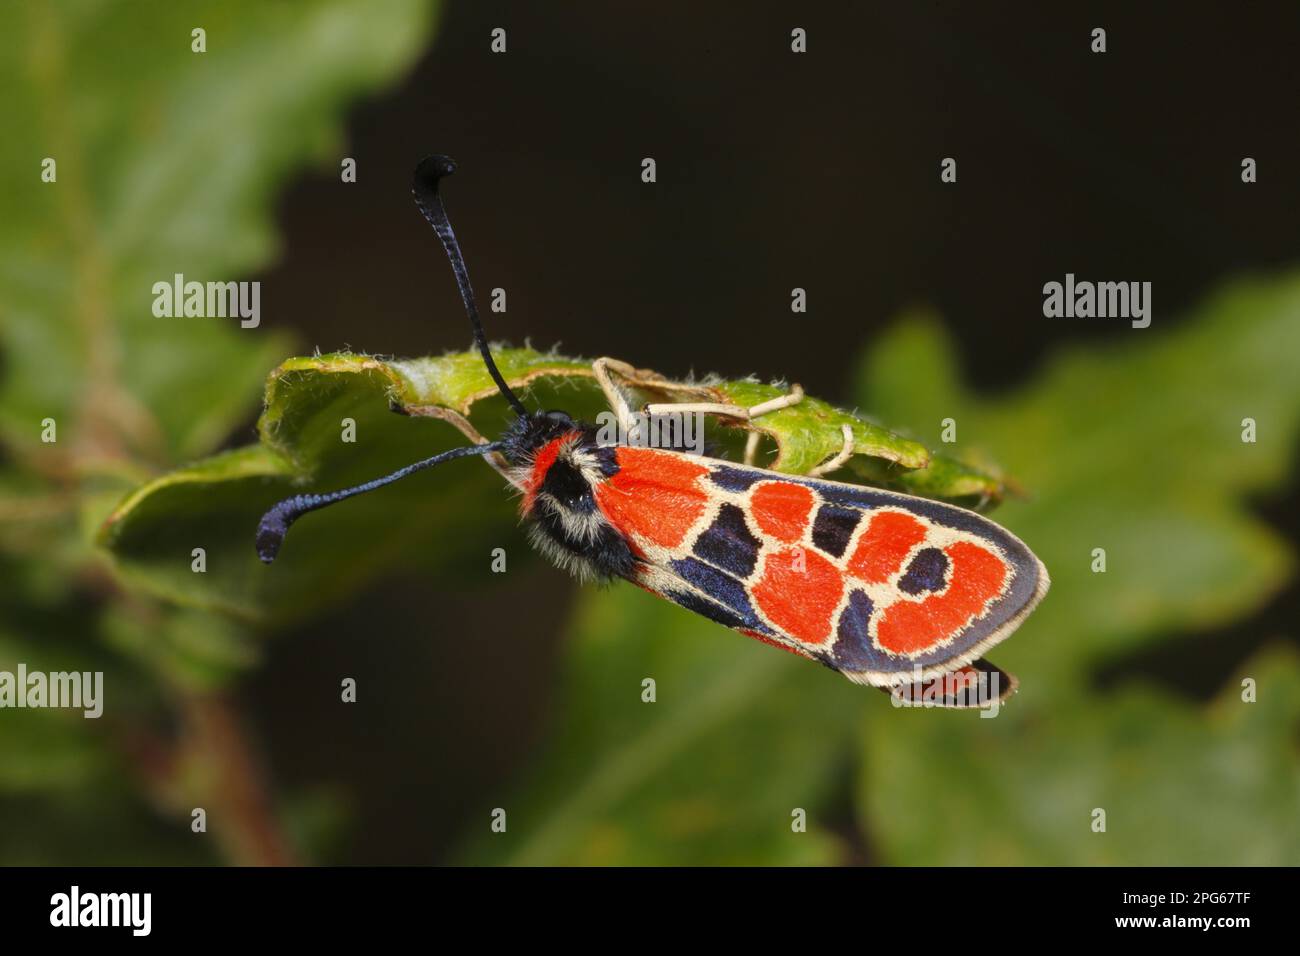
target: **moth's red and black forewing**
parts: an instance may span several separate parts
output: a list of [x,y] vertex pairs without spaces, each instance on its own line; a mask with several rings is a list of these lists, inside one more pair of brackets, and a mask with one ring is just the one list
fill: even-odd
[[[818,660],[860,682],[887,687],[956,670],[1007,636],[1045,593],[1049,582],[1042,564],[1019,539],[988,519],[956,506],[877,489],[796,476],[666,450],[597,445],[576,427],[544,443],[520,470],[527,487],[522,513],[541,530],[543,548],[588,564],[581,570],[593,576],[618,576],[736,630]],[[584,553],[584,542],[601,542],[597,555]],[[622,539],[624,546],[609,546],[611,533]]]

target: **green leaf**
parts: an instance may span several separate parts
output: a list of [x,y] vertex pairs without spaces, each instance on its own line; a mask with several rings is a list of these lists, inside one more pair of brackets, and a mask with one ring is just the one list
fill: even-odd
[[[379,0],[369,4],[228,2],[115,4],[32,0],[9,9],[0,39],[0,83],[6,91],[6,137],[25,146],[0,155],[0,174],[11,186],[0,193],[0,322],[6,374],[0,382],[0,440],[30,455],[54,454],[58,449],[39,445],[41,419],[55,417],[64,443],[73,437],[111,456],[129,451],[162,463],[209,452],[248,414],[258,381],[287,345],[266,313],[259,328],[241,329],[236,319],[154,317],[152,284],[180,274],[197,281],[250,281],[277,253],[269,202],[289,175],[308,161],[337,162],[340,108],[359,93],[388,81],[420,51],[430,27],[430,5],[424,0]],[[207,29],[207,53],[191,53],[191,29]],[[41,162],[46,156],[57,161],[57,182],[41,182]]]
[[[176,717],[173,694],[220,685],[254,659],[243,628],[221,617],[168,609],[112,586],[92,541],[105,517],[129,489],[179,462],[209,454],[257,412],[258,386],[289,346],[276,312],[264,308],[259,328],[240,328],[238,318],[156,318],[153,286],[180,273],[194,281],[255,281],[277,256],[274,201],[290,178],[314,164],[337,176],[343,115],[355,98],[391,84],[426,46],[433,18],[429,0],[311,0],[290,4],[237,0],[114,4],[95,0],[17,0],[6,5],[0,48],[6,138],[14,146],[0,157],[0,385],[0,666],[104,672],[107,708],[98,721],[65,710],[7,711],[0,740],[0,842],[5,863],[213,863],[212,844],[193,840],[184,822],[162,819],[152,777],[173,771],[152,747],[138,746]],[[203,466],[248,479],[275,467],[237,452]],[[180,532],[178,565],[188,571],[193,535]],[[194,805],[230,788],[218,772]],[[191,29],[207,30],[207,53],[191,52]],[[42,182],[44,159],[57,162],[57,181]],[[45,419],[55,420],[57,442],[42,440]],[[182,477],[167,493],[192,490]]]
[[[0,737],[0,796],[80,787],[108,768],[109,763],[100,745],[101,719],[85,718],[84,709],[58,708],[29,709],[16,707],[16,697],[3,709],[5,731]],[[85,668],[86,660],[75,652],[79,649],[63,644],[34,646],[9,633],[0,633],[0,672],[16,676],[22,664],[28,673],[75,672]],[[18,609],[7,603],[6,630],[23,624],[9,616]]]
[[[798,404],[766,414],[753,422],[753,427],[775,439],[778,451],[777,457],[768,465],[774,470],[792,474],[806,474],[842,449],[844,441],[841,428],[848,425],[854,432],[854,455],[878,458],[908,469],[926,468],[930,458],[927,449],[854,414],[837,409],[827,403],[807,395]],[[748,408],[786,395],[789,390],[783,386],[740,380],[711,382],[711,388],[722,402]]]
[[[324,593],[337,600],[396,562],[413,562],[432,570],[463,566],[467,554],[505,533],[513,518],[499,481],[478,464],[454,464],[314,516],[296,527],[284,559],[269,568],[256,559],[252,543],[259,516],[274,502],[304,488],[326,490],[355,484],[466,441],[446,421],[464,415],[480,432],[498,432],[508,412],[476,352],[402,361],[342,353],[289,359],[269,376],[259,431],[263,444],[210,458],[150,481],[128,495],[108,517],[99,537],[124,577],[137,587],[176,602],[254,617],[281,618],[318,609]],[[774,438],[785,468],[819,462],[840,450],[840,424],[851,422],[863,437],[856,458],[873,456],[895,482],[902,462],[926,462],[925,448],[810,398],[761,420],[763,430]],[[588,362],[524,349],[498,349],[494,354],[505,378],[537,407],[563,407],[590,419],[605,405]],[[783,389],[746,382],[684,387],[695,397],[704,388],[710,401],[750,405],[784,393]],[[966,493],[971,471],[947,463],[929,491]],[[631,391],[646,398],[684,397],[676,385],[646,378]],[[201,574],[192,570],[192,550],[203,547],[207,566]],[[354,422],[355,442],[344,441],[346,422]]]
[[[258,328],[240,328],[236,319],[153,316],[153,284],[181,274],[192,280],[250,281],[276,254],[271,201],[288,177],[310,161],[338,162],[341,109],[357,94],[391,80],[420,51],[432,20],[427,0],[382,0],[362,8],[341,1],[280,5],[241,0],[228,3],[108,5],[90,2],[17,4],[0,35],[0,81],[7,91],[7,134],[28,147],[0,155],[0,172],[15,186],[0,193],[0,439],[10,466],[0,482],[0,520],[15,551],[56,557],[59,572],[73,577],[98,558],[87,545],[113,503],[160,467],[210,452],[255,411],[259,383],[287,346],[268,313]],[[277,474],[276,463],[246,452],[187,467],[164,491],[183,509],[200,480],[221,474],[227,490],[257,475]],[[163,594],[200,592],[186,556],[206,542],[172,520],[178,562],[147,590]],[[191,29],[207,29],[207,53],[191,53]],[[40,181],[44,156],[57,161],[57,181]],[[54,419],[58,442],[40,440],[44,420]],[[231,504],[215,490],[208,500],[217,516]],[[248,609],[251,602],[232,598],[232,610]]]
[[[377,496],[363,496],[345,508],[330,509],[298,524],[279,561],[268,567],[258,560],[252,544],[259,517],[272,503],[297,491],[291,461],[269,446],[256,446],[213,457],[160,478],[133,492],[109,517],[99,536],[122,576],[136,588],[182,604],[222,610],[249,618],[280,618],[317,611],[399,560],[455,565],[470,549],[511,524],[510,506],[501,493],[501,481],[475,461],[412,477]],[[387,378],[365,371],[354,374],[323,373],[328,382],[321,391],[301,380],[281,393],[307,401],[316,414],[296,409],[279,414],[277,445],[294,448],[290,434],[304,438],[300,460],[309,464],[320,488],[349,486],[465,441],[448,426],[437,420],[400,417],[389,412]],[[344,418],[355,422],[356,443],[343,443]],[[195,548],[203,548],[204,571],[194,571]]]

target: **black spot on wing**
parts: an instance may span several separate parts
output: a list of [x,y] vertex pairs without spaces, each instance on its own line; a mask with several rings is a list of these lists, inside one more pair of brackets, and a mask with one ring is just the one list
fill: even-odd
[[812,543],[821,551],[834,557],[842,556],[856,527],[861,519],[862,512],[856,509],[840,507],[829,504],[823,504],[818,508],[812,529]]
[[912,559],[898,584],[899,589],[908,594],[915,596],[925,593],[943,590],[949,563],[947,556],[939,549],[931,547],[920,550]]
[[749,628],[754,629],[752,625],[729,609],[694,592],[683,590],[666,590],[662,592],[663,596],[684,608],[715,622],[733,629]]
[[699,536],[693,550],[697,557],[740,578],[749,577],[755,566],[761,542],[749,531],[743,511],[735,505],[725,504],[721,508],[717,519]]
[[[732,627],[740,627],[770,633],[769,629],[759,620],[750,603],[744,583],[729,575],[694,558],[672,560],[670,566],[674,573],[724,606],[730,615],[729,620],[720,622]],[[722,612],[717,610],[707,613],[696,605],[697,601],[690,603],[679,599],[678,595],[683,593],[698,600],[698,596],[684,590],[667,596],[679,604],[714,620],[721,620],[714,614]]]
[[874,608],[871,599],[863,591],[855,590],[850,593],[849,602],[842,612],[837,629],[837,639],[833,648],[833,656],[837,667],[851,671],[871,670],[877,665],[879,654],[873,653],[868,627]]
[[753,471],[719,464],[713,465],[708,477],[712,483],[725,490],[736,492],[743,492],[760,481],[773,479],[774,474],[755,470]]
[[618,473],[619,469],[616,457],[616,446],[610,445],[598,445],[593,443],[588,449],[596,461],[603,476],[608,478]]

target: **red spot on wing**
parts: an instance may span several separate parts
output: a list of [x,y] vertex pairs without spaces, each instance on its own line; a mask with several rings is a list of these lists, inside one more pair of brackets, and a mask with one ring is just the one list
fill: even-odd
[[940,687],[946,696],[954,697],[977,688],[982,672],[977,668],[968,664],[958,669],[918,685],[923,688],[934,686]]
[[537,493],[541,487],[549,470],[565,445],[578,439],[581,435],[576,430],[565,434],[547,443],[536,454],[525,485],[524,496],[521,505],[521,514],[528,515],[534,506]]
[[881,647],[894,653],[915,654],[951,637],[970,623],[1001,590],[1007,574],[1007,568],[1003,560],[989,550],[973,543],[958,541],[943,549],[952,563],[949,587],[941,594],[932,595],[919,602],[899,601],[889,606],[880,618],[877,630],[877,640]]
[[[890,689],[891,693],[899,694],[904,701],[923,706],[929,705],[952,708],[983,707],[1007,695],[1001,691],[1000,678],[989,674],[976,665],[970,664],[926,681],[908,683]],[[990,681],[998,681],[998,685],[992,685]]]
[[666,548],[678,548],[691,527],[705,510],[709,494],[698,486],[698,479],[708,473],[708,468],[692,461],[683,454],[652,449],[620,446],[615,451],[619,471],[595,488],[596,503],[610,522],[621,531]]
[[869,525],[861,536],[847,567],[849,573],[868,583],[884,583],[899,570],[913,547],[923,541],[926,535],[925,525],[907,513],[892,511],[881,511],[873,515]]
[[843,589],[842,574],[830,561],[814,550],[794,547],[768,555],[764,565],[762,577],[753,588],[753,598],[771,623],[793,637],[810,644],[824,644],[831,636],[832,619]]
[[759,483],[755,486],[750,499],[750,512],[761,531],[786,543],[792,543],[801,539],[816,501],[811,489],[788,482],[771,481]]

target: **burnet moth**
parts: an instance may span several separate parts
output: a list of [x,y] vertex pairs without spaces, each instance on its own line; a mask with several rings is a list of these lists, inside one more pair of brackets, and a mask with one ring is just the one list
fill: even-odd
[[[826,480],[819,476],[845,462],[852,450],[852,431],[846,428],[845,449],[806,478],[676,449],[601,442],[595,427],[560,411],[530,411],[515,395],[493,361],[462,256],[439,194],[439,180],[456,169],[449,157],[431,156],[417,165],[413,188],[416,204],[439,238],[448,256],[485,368],[516,416],[500,439],[446,451],[360,485],[324,494],[300,494],[279,502],[262,517],[256,536],[257,554],[267,564],[275,559],[290,525],[303,515],[453,459],[486,455],[522,494],[520,510],[532,543],[551,561],[586,581],[620,578],[748,636],[820,662],[854,681],[891,692],[900,703],[956,707],[996,705],[1015,689],[1015,680],[980,656],[1017,628],[1050,586],[1046,568],[1020,540],[1000,526],[965,508],[881,489]],[[599,358],[592,367],[625,434],[633,428],[631,408],[615,378],[636,372],[622,362]],[[748,421],[801,400],[797,386],[786,396],[750,409],[715,404],[651,406]]]

